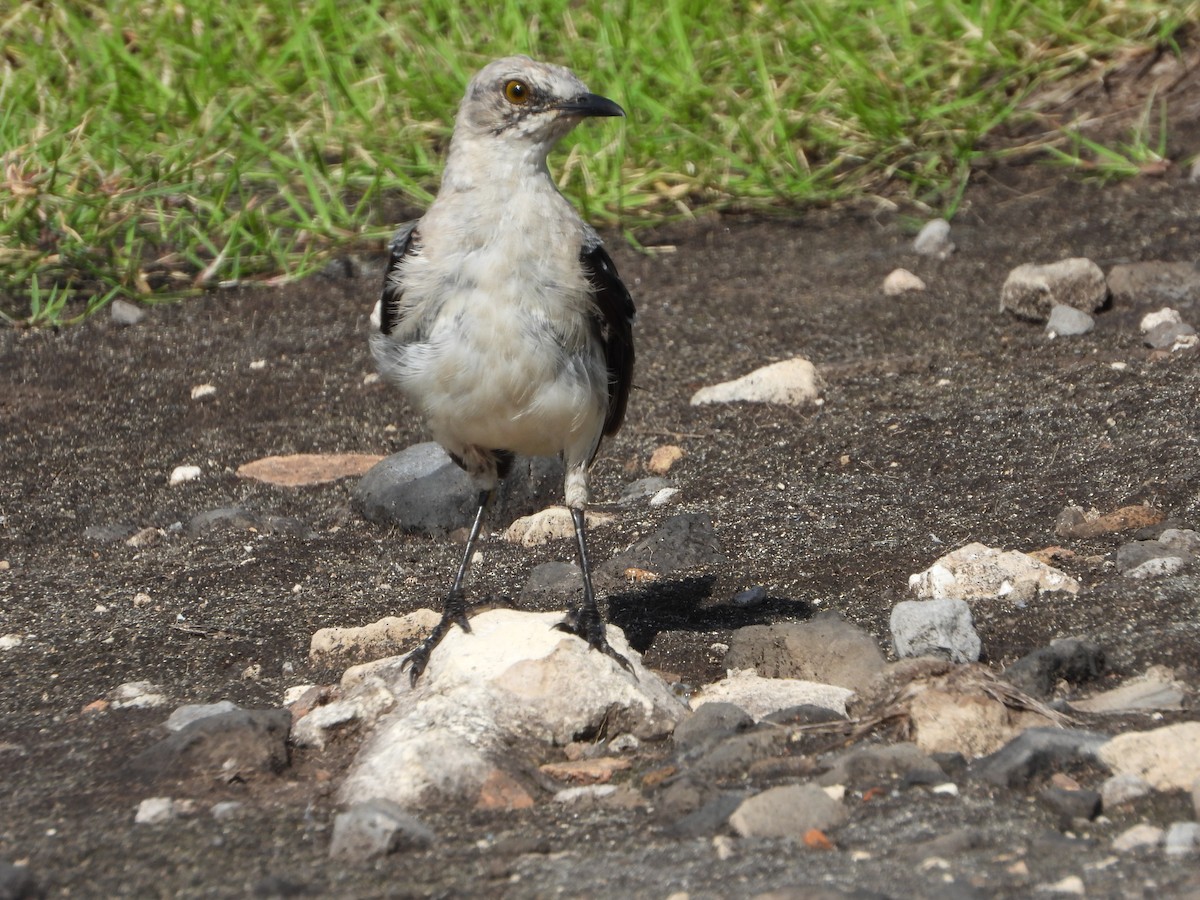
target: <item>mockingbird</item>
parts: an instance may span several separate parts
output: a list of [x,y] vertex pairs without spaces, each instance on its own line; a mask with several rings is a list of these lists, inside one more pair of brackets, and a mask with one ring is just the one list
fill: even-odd
[[629,668],[629,662],[609,646],[594,594],[586,545],[584,509],[589,500],[588,471],[604,435],[614,435],[622,423],[632,378],[634,304],[598,236],[557,189],[547,169],[547,156],[556,143],[586,117],[625,115],[615,102],[592,93],[570,70],[519,56],[493,61],[473,77],[459,108],[439,193],[423,217],[401,227],[393,240],[382,295],[371,316],[370,348],[380,370],[420,411],[434,437],[479,488],[478,509],[438,626],[409,657],[411,680],[416,683],[432,652],[454,623],[469,632],[463,584],[490,499],[517,455],[562,455],[565,465],[565,501],[573,519],[584,597],[559,626]]

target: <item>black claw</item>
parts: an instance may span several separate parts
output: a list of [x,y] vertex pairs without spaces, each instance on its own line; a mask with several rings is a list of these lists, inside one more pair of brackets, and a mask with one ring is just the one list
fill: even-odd
[[572,608],[567,614],[563,621],[555,624],[553,628],[583,639],[591,649],[610,657],[636,678],[636,672],[627,658],[615,650],[607,641],[605,625],[599,617],[585,624],[581,621],[580,611]]

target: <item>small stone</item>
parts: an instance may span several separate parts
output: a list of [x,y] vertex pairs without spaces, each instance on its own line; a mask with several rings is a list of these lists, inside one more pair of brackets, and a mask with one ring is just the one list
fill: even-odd
[[1142,579],[1167,574],[1174,574],[1193,561],[1192,555],[1186,550],[1168,545],[1160,540],[1131,541],[1122,545],[1117,549],[1116,560],[1117,571],[1126,577]]
[[768,599],[768,592],[766,588],[762,586],[753,586],[738,593],[731,598],[730,603],[735,607],[745,609],[754,607],[760,605]]
[[952,598],[965,600],[1002,598],[1012,595],[1020,596],[1030,590],[1036,593],[1063,592],[1076,595],[1080,590],[1079,583],[1065,573],[1018,551],[1003,551],[976,542],[968,544],[940,558],[927,570],[910,576],[909,587],[920,599]]
[[266,457],[244,464],[236,470],[239,477],[284,487],[298,487],[332,483],[348,477],[360,477],[385,458],[379,455],[355,453],[337,453],[333,454],[296,454]]
[[[570,510],[564,506],[553,506],[530,515],[516,519],[503,534],[503,539],[511,543],[517,543],[528,548],[544,545],[552,541],[574,538],[575,532],[573,518]],[[585,513],[585,523],[589,530],[612,523],[617,518],[612,514],[588,509]]]
[[912,249],[919,255],[932,257],[938,259],[947,259],[955,249],[955,245],[950,239],[951,226],[949,222],[944,219],[936,219],[925,223],[914,240]]
[[1196,329],[1188,323],[1164,323],[1149,330],[1144,336],[1144,343],[1153,349],[1160,350],[1174,351],[1192,346],[1196,343]]
[[169,797],[155,797],[143,800],[139,804],[134,817],[135,824],[150,825],[164,824],[178,817],[182,808],[177,807],[176,801]]
[[1119,713],[1137,710],[1150,710],[1169,711],[1182,709],[1185,691],[1185,685],[1175,680],[1172,673],[1159,667],[1153,667],[1150,671],[1137,678],[1131,679],[1116,688],[1085,699],[1072,701],[1071,706],[1075,709],[1092,713]]
[[329,853],[332,858],[361,862],[379,858],[398,851],[423,849],[432,845],[437,837],[429,828],[394,802],[382,798],[355,804],[335,817]]
[[1147,314],[1141,319],[1139,326],[1141,333],[1146,334],[1164,325],[1177,325],[1182,324],[1182,319],[1178,310],[1167,307]]
[[617,502],[621,506],[631,506],[654,497],[664,490],[674,488],[673,484],[667,479],[655,476],[640,479],[631,483],[624,488]]
[[799,838],[812,829],[826,831],[843,823],[849,817],[845,807],[831,798],[818,786],[811,784],[799,784],[770,788],[743,801],[729,817],[729,824],[740,837],[790,837]]
[[29,872],[27,866],[10,864],[6,861],[0,860],[0,897],[4,900],[42,900],[46,895]]
[[690,400],[691,405],[737,402],[741,401],[768,403],[791,406],[819,404],[825,385],[811,362],[802,358],[795,358],[763,367],[735,380],[712,386],[702,388],[694,393]]
[[723,564],[726,560],[720,552],[720,542],[710,516],[705,513],[679,513],[666,518],[657,530],[626,551],[617,555],[599,567],[599,573],[605,577],[623,582],[627,579],[626,570],[639,569],[657,576],[701,566]]
[[192,400],[200,400],[215,396],[217,390],[215,386],[211,384],[205,383],[206,384],[197,385],[192,388],[190,392],[190,396]]
[[1175,822],[1170,825],[1166,832],[1164,840],[1164,850],[1167,857],[1190,857],[1200,854],[1200,823],[1194,822]]
[[1094,509],[1085,511],[1081,507],[1069,506],[1063,509],[1056,521],[1055,534],[1061,538],[1091,538],[1106,534],[1134,530],[1147,527],[1163,521],[1165,516],[1159,509],[1145,505],[1132,505],[1119,508],[1105,515]]
[[1042,803],[1068,821],[1076,819],[1092,820],[1099,815],[1102,805],[1101,794],[1095,791],[1081,789],[1071,790],[1050,786],[1041,791],[1039,798]]
[[563,804],[577,804],[582,802],[595,801],[610,797],[617,792],[617,787],[609,784],[589,785],[566,788],[555,793],[553,797],[555,802]]
[[1055,303],[1051,309],[1045,332],[1050,336],[1079,336],[1089,332],[1095,327],[1095,319],[1087,313],[1070,306],[1059,303]]
[[1102,647],[1092,642],[1074,638],[1053,640],[1049,646],[1038,648],[1020,659],[1004,670],[1003,677],[1007,682],[1035,697],[1049,697],[1060,680],[1075,684],[1093,680],[1105,671],[1106,657]]
[[20,646],[24,642],[22,636],[16,633],[8,633],[0,637],[0,651],[5,651],[15,649]]
[[408,651],[427,635],[440,620],[440,614],[431,609],[423,608],[402,616],[390,616],[361,627],[331,627],[319,629],[310,640],[309,658],[322,664],[330,664],[335,660],[376,659]]
[[538,770],[559,781],[566,781],[581,784],[600,784],[609,782],[616,772],[628,769],[632,766],[629,760],[615,757],[601,757],[597,758],[543,764]]
[[1083,880],[1078,876],[1073,875],[1066,877],[1055,883],[1037,885],[1035,890],[1040,893],[1066,894],[1084,896],[1086,892]]
[[1089,313],[1101,308],[1109,292],[1103,273],[1095,263],[1086,258],[1072,258],[1045,265],[1023,264],[1010,272],[1001,292],[1000,309],[1028,319],[1046,321],[1056,302]]
[[278,773],[290,762],[287,743],[292,714],[284,709],[237,710],[211,715],[194,721],[131,758],[127,765],[128,773],[147,779],[171,778],[195,772],[202,773],[226,782],[249,778],[258,773]]
[[169,484],[173,486],[196,480],[201,477],[202,472],[199,466],[189,465],[182,465],[174,468],[169,477]]
[[213,805],[210,811],[213,818],[218,821],[232,821],[244,815],[247,806],[243,803],[238,801],[221,801]]
[[1146,823],[1140,823],[1129,828],[1113,840],[1112,849],[1117,852],[1127,852],[1156,847],[1162,842],[1164,835],[1163,829]]
[[684,458],[685,454],[684,450],[676,445],[664,445],[656,448],[653,452],[646,468],[651,475],[662,476],[666,475],[677,462]]
[[482,782],[475,803],[475,808],[481,810],[498,810],[511,811],[531,808],[536,805],[534,799],[525,786],[510,774],[499,768],[494,768]]
[[158,528],[148,527],[140,530],[125,540],[125,545],[135,549],[140,549],[157,545],[161,540],[165,533]]
[[686,750],[699,746],[713,743],[729,735],[747,730],[753,725],[754,719],[744,710],[735,704],[726,702],[707,702],[701,704],[688,716],[677,725],[672,736],[673,743],[681,749]]
[[908,270],[903,268],[894,269],[885,279],[882,288],[885,295],[890,296],[897,296],[907,292],[917,292],[924,291],[928,288],[923,280]]
[[901,601],[894,606],[890,618],[890,628],[897,657],[938,656],[959,663],[979,661],[981,649],[981,641],[974,627],[970,607],[964,600],[944,598],[924,601]]
[[146,681],[137,681],[120,684],[109,693],[108,697],[112,702],[112,709],[133,708],[152,708],[166,705],[169,701],[163,692],[163,688],[153,683]]
[[110,315],[112,323],[119,326],[131,326],[139,323],[143,320],[145,313],[142,307],[121,298],[116,298],[110,305]]
[[659,508],[672,502],[680,493],[679,489],[671,487],[672,488],[665,488],[659,491],[650,498],[648,505],[652,508]]
[[723,701],[739,706],[756,719],[760,719],[774,712],[794,706],[813,705],[829,709],[842,716],[846,715],[846,702],[855,693],[847,688],[795,679],[762,678],[751,670],[744,671],[730,670],[726,678],[703,686],[690,698],[693,709],[706,702]]
[[142,592],[138,592],[132,599],[132,605],[137,608],[143,608],[152,604],[153,600],[149,594]]

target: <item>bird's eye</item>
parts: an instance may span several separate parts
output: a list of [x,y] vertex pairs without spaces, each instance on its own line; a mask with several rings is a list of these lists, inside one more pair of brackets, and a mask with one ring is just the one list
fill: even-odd
[[511,104],[520,105],[527,103],[531,95],[531,91],[524,81],[516,80],[509,80],[504,87],[504,96]]

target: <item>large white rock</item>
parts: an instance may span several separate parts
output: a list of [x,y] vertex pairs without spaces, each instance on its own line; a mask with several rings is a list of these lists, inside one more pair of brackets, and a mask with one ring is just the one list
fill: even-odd
[[1019,551],[1004,551],[978,543],[971,543],[940,558],[928,570],[910,576],[909,587],[921,599],[957,598],[965,600],[999,598],[1013,594],[1017,597],[1028,598],[1037,593],[1061,591],[1076,595],[1080,589],[1079,583],[1065,573]]
[[608,641],[631,662],[635,672],[629,673],[609,657],[591,650],[583,640],[552,628],[563,618],[560,613],[541,614],[497,609],[471,619],[471,634],[454,627],[433,654],[415,689],[408,684],[408,672],[377,668],[376,674],[392,671],[390,689],[397,695],[397,710],[384,718],[357,756],[339,794],[342,802],[355,803],[381,797],[411,808],[448,800],[474,801],[490,776],[503,767],[512,746],[519,741],[537,741],[561,745],[605,727],[610,737],[626,732],[644,740],[665,737],[688,711],[661,678],[645,668],[618,628],[608,626]]
[[730,670],[725,679],[701,687],[690,699],[693,709],[706,702],[727,702],[739,707],[757,720],[780,710],[802,705],[814,705],[831,710],[840,715],[846,715],[846,702],[854,695],[854,691],[838,686],[797,679],[760,677],[752,670]]
[[1132,774],[1144,779],[1160,791],[1175,790],[1190,790],[1200,776],[1200,723],[1192,720],[1144,732],[1134,732],[1118,735],[1101,747],[1098,752],[1099,758],[1116,774]]
[[813,364],[807,360],[799,357],[763,367],[732,381],[702,388],[694,393],[690,401],[691,405],[742,401],[771,403],[794,406],[814,404],[819,401],[824,385]]

